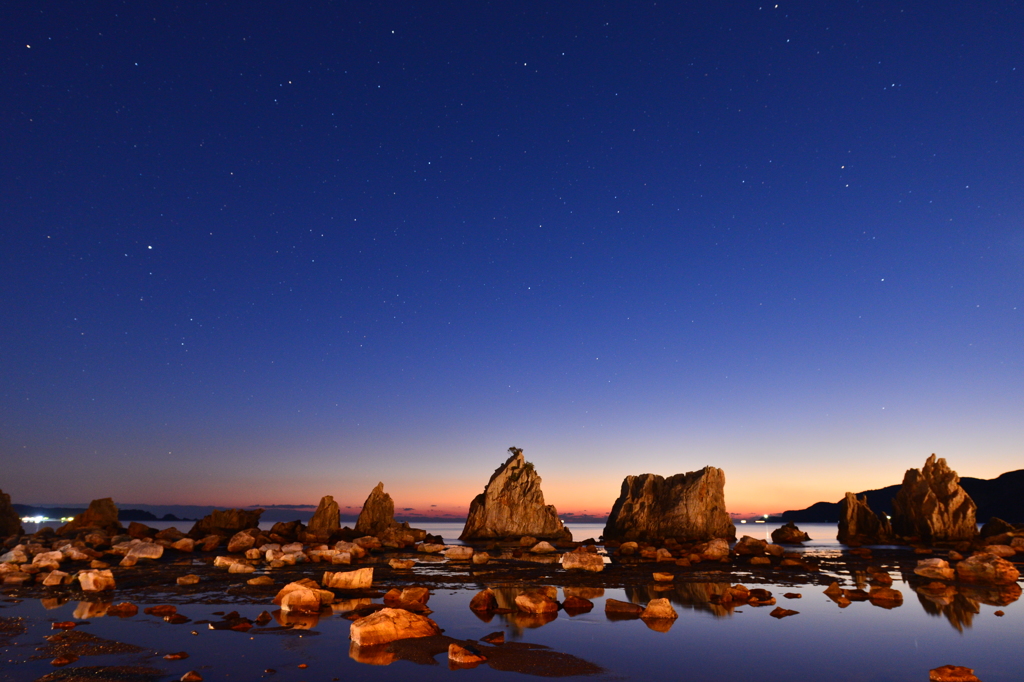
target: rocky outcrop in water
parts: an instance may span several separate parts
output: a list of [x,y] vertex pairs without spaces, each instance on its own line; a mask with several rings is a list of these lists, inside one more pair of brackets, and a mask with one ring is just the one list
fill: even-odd
[[118,520],[118,510],[111,497],[93,500],[85,511],[75,516],[73,520],[57,530],[57,535],[64,535],[88,528],[100,529],[108,533],[113,534],[122,531],[123,527]]
[[679,474],[666,478],[652,473],[626,477],[622,484],[620,495],[614,504],[604,530],[604,538],[632,540],[666,538],[676,538],[682,540],[707,540],[715,538],[735,539],[735,528],[726,511],[724,494],[725,476],[721,469],[710,466],[698,471]]
[[384,492],[383,483],[379,482],[365,501],[355,526],[356,534],[373,536],[379,539],[380,543],[388,547],[401,547],[425,540],[426,532],[421,529],[411,528],[407,522],[397,523],[394,518],[394,503],[389,494]]
[[520,538],[527,535],[538,539],[561,540],[571,540],[571,534],[563,525],[553,505],[546,505],[541,488],[541,480],[532,463],[526,462],[520,448],[509,448],[510,456],[491,476],[483,492],[471,502],[466,523],[460,539],[465,540]]
[[771,537],[772,541],[777,544],[800,544],[812,540],[806,532],[800,530],[796,524],[792,522],[788,523],[771,532]]
[[959,476],[949,468],[944,458],[937,459],[933,453],[926,461],[922,469],[908,469],[904,477],[903,484],[893,501],[893,511],[892,528],[895,535],[904,538],[918,538],[925,542],[959,541],[973,539],[977,533],[976,524],[976,505],[959,484]]
[[340,512],[339,507],[331,495],[327,495],[322,498],[305,531],[320,538],[329,538],[332,534],[340,529]]
[[892,529],[888,518],[884,515],[873,512],[868,504],[866,496],[858,497],[855,493],[847,492],[844,499],[840,503],[840,510],[838,534],[839,542],[845,544],[878,544],[890,542],[892,538]]
[[23,534],[23,529],[18,514],[14,511],[9,494],[4,493],[0,489],[0,539],[13,535],[19,535]]
[[355,526],[355,531],[361,534],[379,536],[395,525],[393,501],[389,494],[384,492],[383,483],[379,482],[365,501]]
[[251,528],[257,528],[264,509],[259,508],[254,510],[233,509],[221,510],[214,510],[211,514],[196,522],[188,534],[191,538],[203,538],[210,535],[215,535],[225,538],[229,538],[241,531]]

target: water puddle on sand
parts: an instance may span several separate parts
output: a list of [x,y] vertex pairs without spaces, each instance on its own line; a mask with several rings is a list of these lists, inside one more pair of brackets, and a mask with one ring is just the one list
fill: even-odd
[[[592,611],[529,616],[517,613],[478,615],[469,609],[469,601],[484,584],[432,590],[428,605],[444,637],[364,650],[350,646],[345,612],[371,603],[366,598],[340,603],[316,616],[286,616],[269,603],[176,603],[176,616],[143,613],[156,603],[135,602],[140,612],[127,618],[109,615],[109,604],[48,599],[0,599],[0,681],[49,680],[176,680],[195,669],[205,680],[344,680],[453,679],[458,676],[486,679],[539,676],[599,679],[775,680],[926,681],[930,669],[949,663],[973,668],[983,682],[1017,681],[1024,678],[1024,612],[1014,591],[958,586],[926,586],[897,579],[893,586],[904,595],[900,606],[855,600],[844,608],[823,593],[823,585],[747,584],[770,590],[778,604],[758,607],[721,604],[727,581],[654,583],[610,589],[596,587],[556,588],[559,601],[574,595],[594,602]],[[605,616],[606,599],[642,603],[664,597],[672,603],[679,617],[671,622]],[[449,669],[446,646],[452,641],[462,641],[488,656],[488,661],[471,670]],[[519,587],[492,585],[500,606],[511,606]],[[268,623],[232,630],[231,623],[256,620],[264,610],[273,614]],[[59,669],[50,663],[59,654],[79,657]],[[769,615],[776,605],[799,613],[779,619]],[[501,631],[507,644],[488,644],[483,637]],[[52,629],[60,622],[78,622],[71,630]],[[182,652],[188,657],[169,661],[163,656]]]

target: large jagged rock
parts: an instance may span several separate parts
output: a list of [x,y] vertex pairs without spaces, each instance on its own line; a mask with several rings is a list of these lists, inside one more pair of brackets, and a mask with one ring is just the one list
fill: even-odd
[[571,534],[563,525],[553,505],[546,505],[541,488],[541,480],[532,463],[526,462],[520,448],[511,447],[509,458],[492,474],[483,492],[474,498],[470,505],[467,520],[460,539],[469,540],[520,538],[527,535],[538,539],[561,540],[571,540]]
[[976,522],[976,505],[959,484],[959,477],[947,464],[944,458],[937,459],[932,453],[921,470],[913,468],[907,470],[901,487],[893,500],[893,511],[892,528],[895,535],[904,538],[918,538],[925,542],[941,542],[973,539],[977,533]]
[[254,510],[233,509],[221,510],[214,510],[211,514],[196,522],[188,534],[192,538],[204,538],[210,535],[216,535],[223,538],[230,538],[242,530],[258,527],[260,517],[264,511],[261,507]]
[[383,545],[390,547],[403,547],[425,539],[426,535],[425,530],[412,528],[407,522],[397,522],[394,518],[394,504],[392,498],[383,489],[383,483],[379,482],[365,501],[355,526],[356,533],[378,538]]
[[20,518],[14,510],[12,505],[10,495],[0,490],[0,539],[10,536],[23,534],[23,529],[21,525]]
[[87,528],[97,528],[112,534],[122,531],[123,527],[118,520],[118,510],[111,497],[93,500],[85,511],[75,516],[73,520],[61,527],[56,531],[58,535],[63,535]]
[[671,538],[690,540],[708,540],[716,538],[735,539],[736,532],[726,510],[724,494],[725,476],[721,469],[708,466],[699,471],[678,474],[667,478],[652,473],[626,477],[622,484],[620,495],[614,504],[604,530],[604,539],[640,540],[644,539]]
[[331,495],[327,495],[322,498],[307,527],[307,532],[318,537],[329,538],[332,534],[340,529],[340,512],[339,507]]
[[360,534],[378,536],[394,526],[396,522],[394,518],[394,504],[390,495],[384,492],[383,483],[379,482],[365,501],[355,526],[355,531]]
[[838,533],[838,541],[843,544],[880,544],[890,542],[892,538],[892,529],[888,518],[882,514],[877,514],[870,509],[865,495],[859,498],[855,493],[847,492],[844,498],[840,503],[840,511]]

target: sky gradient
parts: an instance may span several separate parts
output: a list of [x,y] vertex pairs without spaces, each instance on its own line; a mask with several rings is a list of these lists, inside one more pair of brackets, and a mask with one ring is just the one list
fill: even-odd
[[82,502],[98,497],[155,504],[314,504],[324,493],[355,506],[382,480],[399,508],[464,511],[514,444],[538,467],[547,500],[566,512],[607,513],[625,475],[724,468],[730,512],[772,513],[891,484],[934,451],[962,475],[989,478],[1024,465],[1024,17],[1022,3],[861,2],[857,3],[315,3],[315,7],[101,2],[12,3],[0,24],[0,314],[0,487],[20,503]]

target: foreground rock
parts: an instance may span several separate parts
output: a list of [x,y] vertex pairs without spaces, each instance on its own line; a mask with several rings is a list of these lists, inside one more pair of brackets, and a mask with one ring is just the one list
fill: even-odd
[[340,529],[340,512],[339,507],[331,495],[327,495],[322,498],[307,527],[306,531],[310,534],[315,536],[319,539],[328,539],[334,533]]
[[965,582],[995,585],[1008,585],[1015,584],[1021,574],[1014,564],[993,554],[983,553],[969,557],[956,565],[956,575],[958,579]]
[[426,637],[440,635],[441,631],[435,622],[428,617],[400,609],[386,608],[353,622],[350,627],[350,638],[357,646],[366,647],[383,644],[403,639]]
[[469,540],[520,538],[524,536],[531,536],[538,539],[561,540],[571,540],[571,534],[563,525],[554,506],[545,504],[540,477],[531,463],[525,461],[521,448],[509,448],[510,456],[491,476],[483,492],[471,502],[466,523],[460,539]]
[[67,535],[85,529],[97,529],[112,535],[125,530],[118,520],[118,509],[111,498],[103,498],[92,501],[87,509],[80,514],[76,515],[72,521],[61,527],[55,532],[59,535]]
[[668,537],[689,540],[707,540],[715,538],[735,539],[735,528],[726,511],[724,494],[725,476],[721,469],[706,467],[699,471],[675,475],[668,478],[653,474],[626,477],[622,484],[620,495],[614,504],[604,530],[605,539],[642,540]]
[[930,682],[980,682],[978,678],[974,675],[974,670],[963,666],[945,665],[938,668],[930,670],[929,675]]
[[261,508],[253,510],[234,509],[222,510],[214,510],[211,514],[196,522],[188,533],[188,536],[194,539],[201,539],[211,535],[215,535],[224,538],[229,538],[246,529],[258,528],[260,516],[265,511]]
[[972,540],[976,534],[976,505],[959,484],[959,476],[949,468],[944,458],[937,459],[933,453],[926,461],[922,469],[907,469],[902,486],[893,500],[892,530],[896,536],[903,538],[918,538],[927,543]]
[[850,545],[873,544],[883,544],[892,541],[892,529],[889,520],[885,515],[876,513],[869,507],[866,494],[858,498],[855,493],[847,492],[844,498],[840,503],[838,537],[840,543]]

